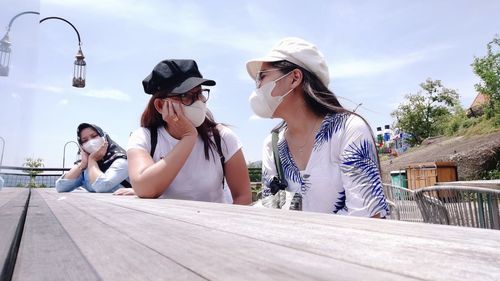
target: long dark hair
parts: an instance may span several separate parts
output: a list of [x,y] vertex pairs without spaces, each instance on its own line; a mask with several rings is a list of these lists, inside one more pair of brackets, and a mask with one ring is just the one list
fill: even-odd
[[304,98],[307,105],[317,116],[324,116],[329,113],[342,113],[347,112],[352,113],[341,105],[335,94],[327,88],[327,86],[322,83],[317,76],[302,67],[290,62],[283,60],[284,61],[272,62],[269,64],[278,69],[284,74],[285,74],[296,69],[302,70],[303,78],[302,88],[305,94]]
[[[151,130],[158,129],[158,127],[164,126],[168,127],[168,124],[164,121],[162,116],[156,109],[153,102],[157,99],[163,99],[168,97],[170,93],[166,91],[161,91],[154,94],[149,101],[141,117],[141,127],[147,128]],[[217,149],[215,142],[209,137],[218,134],[216,126],[219,124],[216,123],[212,114],[208,109],[204,122],[198,127],[196,129],[204,144],[204,149],[205,159],[208,160],[210,159],[210,152],[214,158],[214,149]]]
[[[361,118],[366,124],[370,130],[374,144],[376,144],[375,138],[370,126],[364,118],[358,114],[343,107],[333,92],[329,90],[327,86],[323,84],[317,76],[304,68],[285,60],[282,61],[270,62],[270,65],[280,70],[284,74],[299,68],[303,75],[303,79],[302,88],[305,94],[304,97],[305,102],[309,109],[314,112],[317,116],[322,117],[330,113],[342,113],[353,114]],[[280,130],[285,125],[284,121],[272,130]],[[380,169],[380,161],[377,153],[376,152],[377,161]]]

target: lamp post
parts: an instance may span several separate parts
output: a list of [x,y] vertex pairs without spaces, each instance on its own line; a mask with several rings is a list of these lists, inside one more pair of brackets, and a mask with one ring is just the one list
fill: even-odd
[[[50,19],[55,19],[63,21],[69,24],[75,31],[77,35],[78,39],[78,49],[77,53],[75,57],[76,59],[74,63],[74,74],[72,84],[74,87],[81,88],[85,87],[86,65],[85,58],[81,49],[81,40],[80,35],[78,31],[74,25],[67,20],[63,18],[59,17],[47,17],[40,20],[40,23]],[[3,38],[0,41],[0,76],[9,76],[9,68],[11,52],[12,51],[11,46],[12,44],[9,37],[9,33],[12,25],[15,19],[20,16],[26,14],[33,14],[40,15],[40,13],[35,11],[26,11],[16,15],[11,19],[7,28],[7,31]]]
[[45,22],[43,21],[54,19],[63,21],[69,24],[73,28],[77,35],[78,39],[78,48],[79,48],[75,57],[76,59],[74,63],[74,69],[73,84],[72,82],[73,87],[81,88],[85,88],[86,67],[86,63],[84,59],[85,58],[81,49],[81,40],[80,35],[78,31],[74,25],[67,20],[63,18],[59,17],[47,17],[40,20],[40,23]]
[[0,172],[3,165],[4,148],[5,146],[5,140],[4,138],[0,136],[0,140],[2,140],[2,147],[0,159]]
[[359,103],[353,110],[354,113],[362,104],[363,103]]
[[62,167],[64,170],[65,166],[65,159],[66,147],[69,143],[73,143],[77,145],[77,146],[79,150],[79,146],[78,143],[77,143],[74,141],[69,141],[65,143],[63,151],[63,162]]
[[39,12],[33,11],[26,11],[16,15],[11,19],[7,28],[7,31],[3,38],[0,41],[0,76],[8,76],[9,72],[9,68],[11,51],[11,43],[9,37],[9,33],[12,25],[15,19],[22,15],[29,14],[35,14],[39,15]]

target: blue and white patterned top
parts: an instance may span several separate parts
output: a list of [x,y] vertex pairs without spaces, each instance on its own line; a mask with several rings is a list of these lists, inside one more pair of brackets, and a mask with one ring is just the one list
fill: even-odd
[[[342,113],[340,114],[328,114],[323,121],[315,139],[315,143],[305,170],[300,172],[294,161],[284,136],[284,129],[279,134],[278,151],[288,185],[287,191],[294,192],[300,192],[302,196],[302,210],[307,211],[341,214],[369,217],[379,214],[382,218],[389,214],[389,210],[383,192],[381,178],[376,154],[376,150],[371,131],[369,127],[364,120],[355,114]],[[266,138],[264,145],[262,169],[263,197],[270,195],[270,181],[277,174],[273,156],[272,141],[272,134]]]

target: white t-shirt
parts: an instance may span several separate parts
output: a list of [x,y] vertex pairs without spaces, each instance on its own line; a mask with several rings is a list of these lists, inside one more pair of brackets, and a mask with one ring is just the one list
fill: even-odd
[[[359,117],[353,114],[328,114],[323,121],[315,139],[315,143],[305,170],[300,171],[297,167],[291,154],[282,128],[279,134],[278,151],[286,179],[288,183],[287,191],[300,193],[302,197],[302,210],[307,211],[342,214],[369,217],[379,213],[382,217],[387,215],[388,209],[383,192],[375,146],[369,126]],[[277,175],[272,146],[272,134],[266,138],[264,145],[262,169],[263,197],[270,195],[270,183],[272,178]]]
[[[217,149],[212,149],[214,156],[209,151],[209,160],[205,159],[204,147],[204,143],[199,135],[198,139],[184,165],[170,185],[165,191],[160,198],[180,199],[213,202],[227,202],[224,198],[224,191],[222,186],[223,172]],[[232,130],[222,125],[218,125],[221,138],[221,147],[226,163],[242,146],[241,142]],[[171,136],[163,126],[157,129],[158,133],[158,139],[153,158],[155,162],[160,161],[164,156],[168,154],[179,141]],[[151,142],[150,131],[146,128],[141,127],[133,132],[129,139],[127,150],[134,148],[144,149],[149,155],[151,149]]]

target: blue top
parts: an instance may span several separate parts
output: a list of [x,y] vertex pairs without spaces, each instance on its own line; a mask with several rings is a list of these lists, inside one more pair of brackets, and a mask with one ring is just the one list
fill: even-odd
[[74,190],[80,186],[90,192],[106,193],[113,192],[122,187],[121,182],[128,179],[128,159],[120,158],[115,160],[114,160],[110,167],[105,171],[103,175],[99,176],[94,183],[90,183],[87,168],[79,177],[75,179],[65,179],[63,174],[55,183],[55,187],[58,192],[69,192]]
[[[288,183],[287,191],[300,194],[302,198],[302,210],[307,211],[341,214],[368,217],[378,214],[382,217],[386,216],[389,210],[384,196],[375,145],[370,128],[362,118],[353,114],[341,113],[343,114],[328,114],[323,121],[315,139],[315,143],[305,170],[300,170],[296,165],[284,135],[284,130],[279,131],[278,152],[286,179]],[[265,141],[262,166],[263,170],[263,197],[271,195],[270,186],[271,180],[277,174],[275,166],[271,138],[271,134]]]

